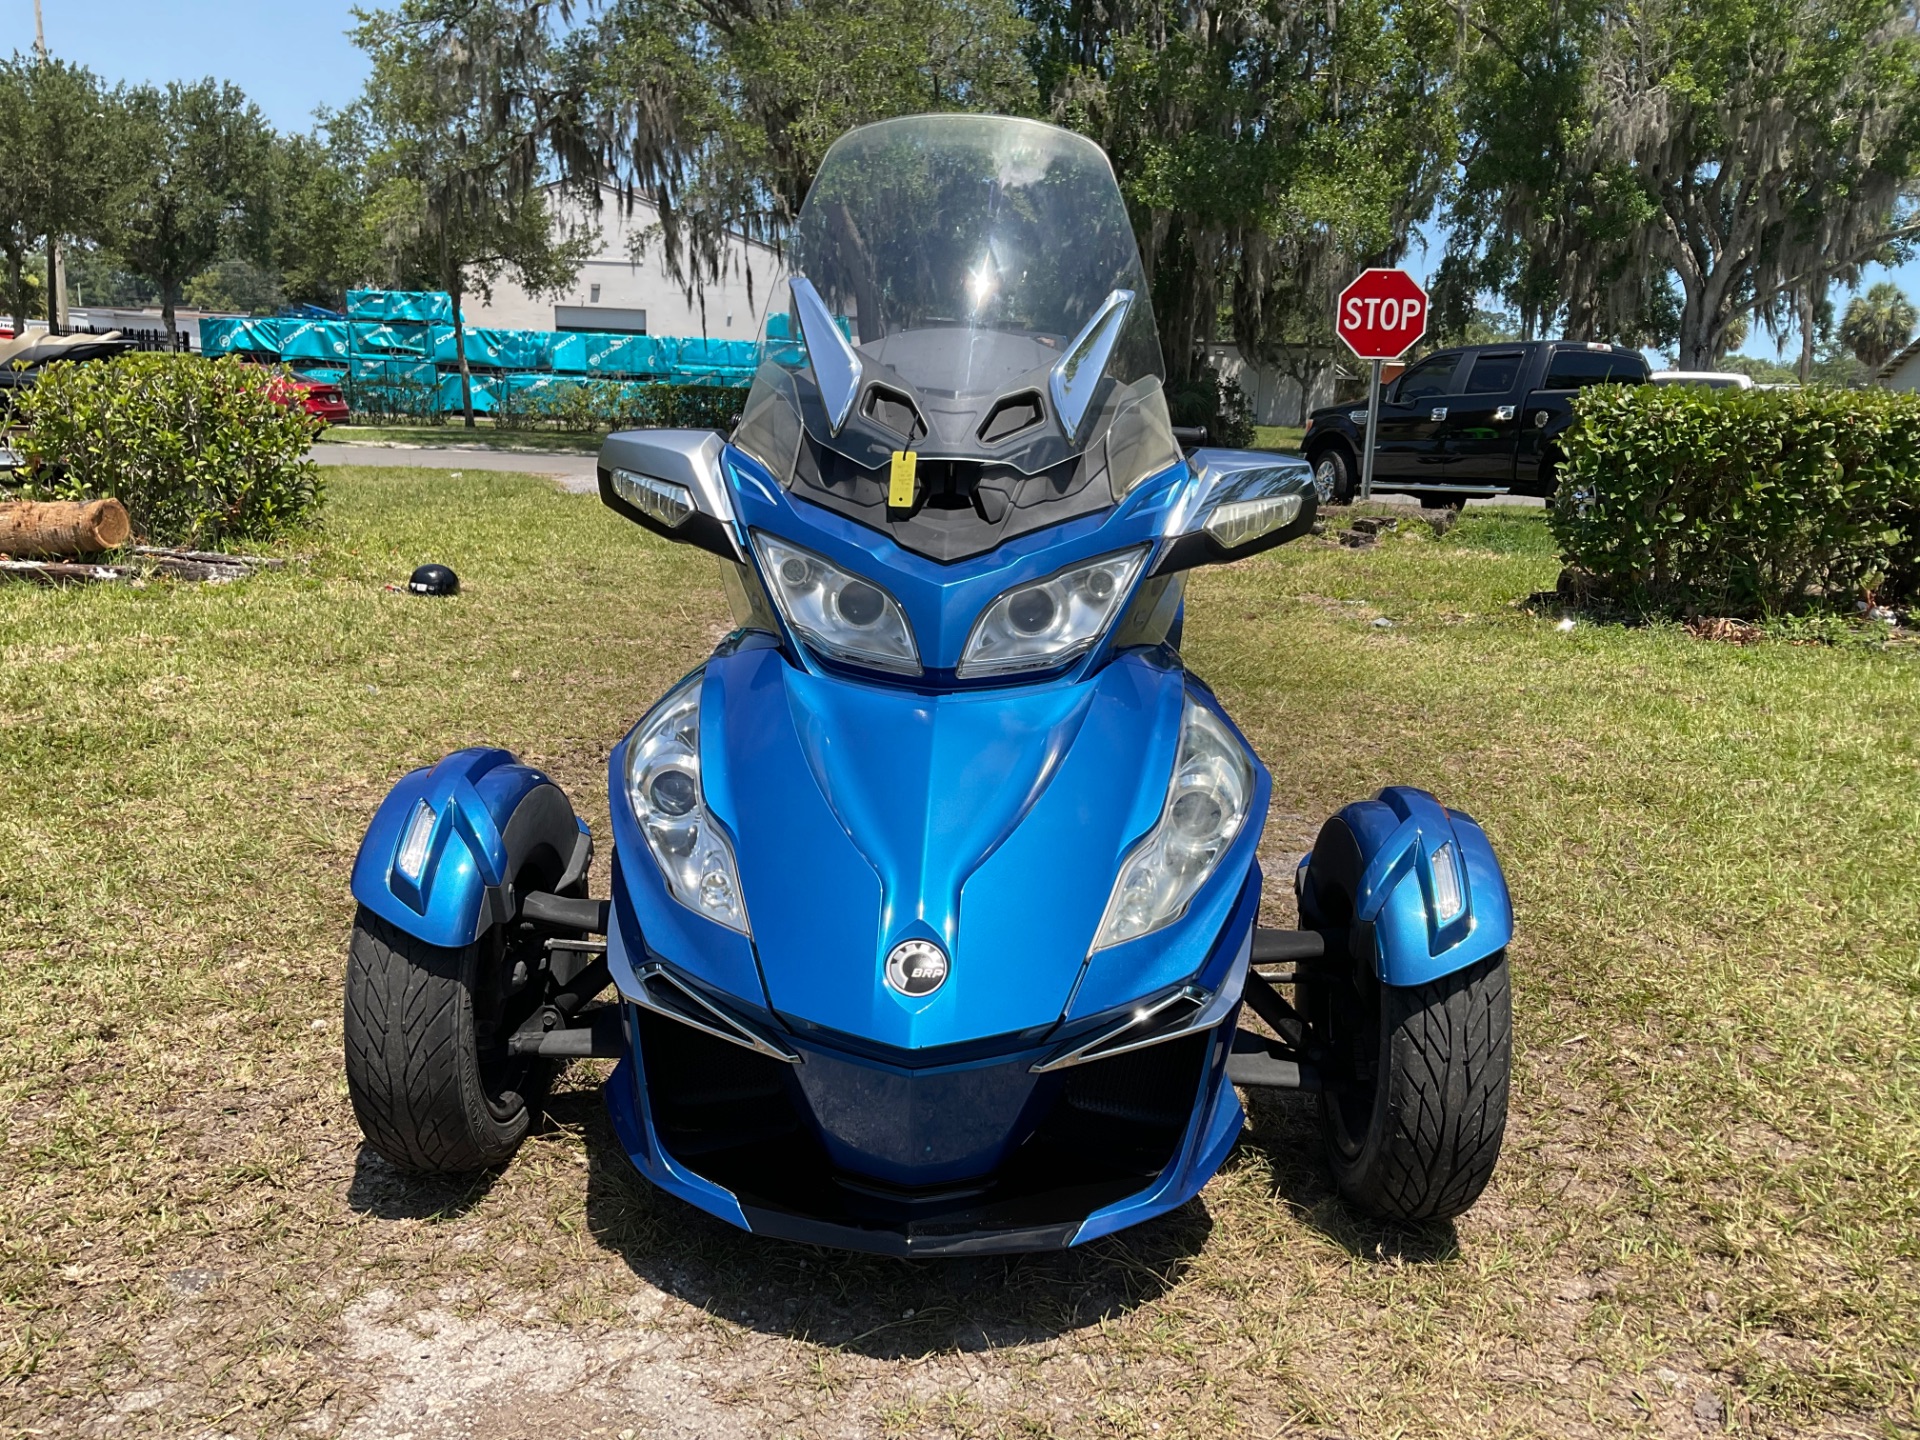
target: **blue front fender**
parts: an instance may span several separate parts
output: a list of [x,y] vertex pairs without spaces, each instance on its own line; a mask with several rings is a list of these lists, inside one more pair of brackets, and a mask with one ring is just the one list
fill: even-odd
[[[510,920],[515,908],[514,883],[524,865],[540,859],[543,884],[555,884],[584,871],[590,850],[585,823],[576,818],[563,792],[542,771],[518,763],[508,750],[472,747],[452,753],[433,766],[411,772],[396,784],[372,818],[353,867],[351,889],[356,901],[405,932],[440,948],[460,948],[474,942],[490,925]],[[423,803],[432,808],[433,821],[424,864],[417,881],[401,869],[398,856],[411,819]]]
[[1393,986],[1417,986],[1471,965],[1506,947],[1513,934],[1512,904],[1501,867],[1482,828],[1467,815],[1444,808],[1429,792],[1409,787],[1386,787],[1375,799],[1348,805],[1325,824],[1313,852],[1302,858],[1296,884],[1303,927],[1317,929],[1350,924],[1363,936],[1370,930],[1378,979]]

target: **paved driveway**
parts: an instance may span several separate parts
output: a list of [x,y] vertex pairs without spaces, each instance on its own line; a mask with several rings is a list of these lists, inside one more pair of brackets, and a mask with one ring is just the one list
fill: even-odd
[[569,492],[588,493],[598,488],[594,455],[559,452],[512,452],[478,448],[413,446],[393,444],[320,442],[312,446],[312,458],[320,465],[372,465],[415,466],[456,470],[492,470],[550,476]]
[[[436,468],[507,471],[552,476],[565,490],[591,494],[597,487],[595,456],[561,452],[513,452],[452,446],[434,447],[392,444],[323,442],[312,446],[313,459],[321,465],[410,465]],[[1546,503],[1538,498],[1515,496],[1469,500],[1469,506],[1477,509],[1492,505],[1514,505],[1538,508]],[[1419,500],[1413,495],[1377,492],[1376,501],[1417,506]]]

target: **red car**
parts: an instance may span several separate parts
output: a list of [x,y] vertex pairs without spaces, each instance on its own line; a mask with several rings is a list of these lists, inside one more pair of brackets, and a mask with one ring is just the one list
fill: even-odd
[[275,402],[289,407],[298,404],[324,425],[343,424],[349,419],[349,407],[340,389],[334,384],[310,379],[297,375],[276,375],[270,383],[269,395]]

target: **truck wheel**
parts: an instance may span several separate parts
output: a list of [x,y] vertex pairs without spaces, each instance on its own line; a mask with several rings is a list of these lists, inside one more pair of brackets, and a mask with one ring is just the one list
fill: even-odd
[[1370,964],[1355,964],[1351,978],[1323,985],[1318,1008],[1331,1061],[1321,1100],[1322,1129],[1336,1183],[1346,1200],[1369,1214],[1394,1221],[1423,1221],[1458,1216],[1474,1203],[1491,1178],[1504,1134],[1510,1073],[1511,1012],[1508,966],[1504,950],[1458,972],[1419,986],[1399,987],[1379,983]]
[[1354,498],[1354,471],[1350,459],[1338,445],[1329,445],[1313,458],[1313,475],[1319,503],[1323,505],[1350,505]]
[[362,1134],[373,1148],[399,1168],[425,1174],[459,1174],[495,1167],[509,1159],[530,1127],[530,1100],[536,1101],[550,1075],[547,1061],[506,1056],[505,1039],[538,1002],[538,986],[527,984],[514,990],[504,938],[498,926],[464,949],[443,949],[412,937],[363,907],[353,926],[345,993],[345,1057],[349,1093]]

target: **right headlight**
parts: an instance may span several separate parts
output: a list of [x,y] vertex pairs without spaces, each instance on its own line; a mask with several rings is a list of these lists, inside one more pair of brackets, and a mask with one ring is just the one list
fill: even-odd
[[705,807],[700,762],[700,700],[703,671],[697,671],[656,705],[630,738],[625,761],[625,784],[628,798],[653,857],[676,900],[704,916],[743,934],[750,933],[733,850]]
[[887,591],[811,552],[758,532],[752,537],[767,584],[787,624],[802,641],[829,659],[912,676],[922,672],[912,631],[901,605]]
[[1096,951],[1153,932],[1181,918],[1195,893],[1212,874],[1245,822],[1253,791],[1253,768],[1246,751],[1214,712],[1187,697],[1179,755],[1159,821],[1124,859],[1092,947]]
[[1069,661],[1090,648],[1106,630],[1129,593],[1148,549],[1142,547],[1091,561],[1006,591],[990,604],[973,627],[957,667],[957,676],[968,678],[1055,667]]

